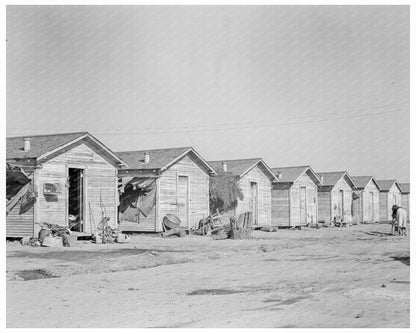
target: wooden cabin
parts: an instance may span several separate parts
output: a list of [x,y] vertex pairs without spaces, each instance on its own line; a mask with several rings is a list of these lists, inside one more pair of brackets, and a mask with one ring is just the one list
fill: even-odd
[[318,209],[318,187],[321,183],[319,178],[310,166],[298,166],[296,167],[290,167],[272,168],[272,170],[277,177],[279,181],[273,184],[272,191],[272,225],[280,227],[292,227],[308,225],[312,225],[317,223]]
[[401,205],[407,212],[408,220],[410,220],[410,183],[399,183],[399,185],[402,191],[401,192]]
[[352,223],[352,200],[353,190],[355,189],[355,185],[353,181],[346,171],[339,172],[332,172],[316,173],[320,177],[321,185],[318,186],[318,222],[328,224],[333,221],[335,217],[346,223]]
[[226,219],[233,215],[237,217],[242,213],[249,212],[253,213],[252,226],[271,226],[271,196],[272,182],[278,181],[270,167],[260,158],[253,159],[228,160],[216,161],[209,161],[210,165],[218,172],[229,172],[237,177],[244,196],[243,200],[238,200],[236,207],[233,209],[225,212]]
[[[122,181],[122,187],[132,186],[138,191],[150,188],[149,192],[145,195],[133,197],[134,207],[129,207],[135,214],[128,214],[128,210],[121,209],[119,216],[119,228],[124,231],[131,232],[161,232],[163,218],[168,214],[176,215],[181,221],[181,226],[188,228],[195,227],[201,220],[209,215],[209,176],[216,173],[211,166],[191,147],[148,150],[121,152],[117,153],[129,166],[119,169],[119,176]],[[123,199],[125,192],[120,195],[120,207],[121,207]],[[126,196],[126,200],[133,201]]]
[[[6,232],[6,237],[14,237],[37,236],[40,228],[39,223],[43,222],[67,226],[70,213],[77,218],[78,226],[72,230],[82,232],[93,233],[104,215],[109,218],[109,226],[117,227],[117,167],[126,164],[107,147],[87,132],[47,135],[41,135],[7,138],[7,146],[6,161],[10,170],[19,170],[26,175],[30,182],[20,189],[16,196],[12,194],[7,203]],[[11,191],[13,187],[19,189],[19,185],[11,180],[7,190]]]
[[351,177],[355,184],[356,188],[353,192],[353,224],[364,223],[375,223],[379,221],[380,217],[380,187],[372,176],[353,176]]
[[380,188],[380,221],[386,222],[387,221],[392,221],[392,206],[395,205],[401,206],[401,189],[399,185],[396,180],[376,180],[376,181]]

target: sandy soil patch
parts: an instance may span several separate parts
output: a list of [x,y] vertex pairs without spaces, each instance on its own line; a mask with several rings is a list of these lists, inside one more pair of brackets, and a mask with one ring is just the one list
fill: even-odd
[[[7,327],[409,327],[410,271],[409,238],[389,236],[389,225],[362,225],[349,228],[323,229],[303,229],[299,231],[280,230],[274,233],[255,231],[251,240],[213,240],[207,237],[194,236],[178,239],[163,239],[158,237],[134,236],[130,244],[117,244],[99,245],[80,242],[76,247],[59,249],[26,247],[9,245],[7,249]],[[31,275],[21,276],[24,270],[38,272]]]

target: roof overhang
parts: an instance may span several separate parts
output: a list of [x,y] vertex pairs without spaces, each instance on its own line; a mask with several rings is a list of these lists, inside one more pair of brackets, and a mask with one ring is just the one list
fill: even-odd
[[316,185],[320,186],[322,183],[319,176],[316,174],[310,166],[307,166],[303,172],[299,175],[293,183],[294,183],[300,179],[307,171],[310,171],[313,177],[314,179],[315,177]]
[[40,162],[46,159],[52,155],[59,153],[59,151],[77,143],[82,140],[87,139],[97,146],[102,150],[115,161],[117,165],[123,166],[127,166],[127,164],[118,156],[114,153],[102,143],[98,140],[88,133],[85,134],[54,149],[36,158],[36,162]]
[[270,180],[275,183],[279,181],[278,179],[270,167],[261,159],[258,160],[258,161],[251,166],[245,171],[239,175],[240,178],[244,176],[246,174],[256,166],[260,164],[264,167],[266,171],[269,175]]
[[209,174],[217,175],[217,172],[203,159],[201,155],[199,155],[192,147],[190,148],[179,155],[174,159],[160,169],[161,172],[165,171],[177,162],[190,153],[194,154],[201,163],[203,165],[207,168]]

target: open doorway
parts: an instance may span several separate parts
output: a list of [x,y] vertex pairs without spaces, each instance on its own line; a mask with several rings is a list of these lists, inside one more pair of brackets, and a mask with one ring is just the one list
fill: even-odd
[[84,169],[70,168],[68,170],[68,223],[71,230],[81,232],[83,231],[84,213]]

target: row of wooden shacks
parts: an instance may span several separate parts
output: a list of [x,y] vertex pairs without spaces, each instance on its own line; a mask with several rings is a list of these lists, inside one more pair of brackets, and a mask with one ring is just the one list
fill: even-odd
[[[88,132],[7,138],[7,237],[20,237],[37,235],[41,222],[68,225],[71,214],[76,215],[80,222],[78,232],[93,233],[103,216],[109,217],[110,226],[117,227],[126,232],[162,232],[162,219],[167,214],[173,214],[179,217],[183,226],[191,228],[210,214],[209,180],[222,172],[231,172],[237,177],[244,196],[233,210],[224,214],[230,216],[249,211],[253,212],[253,225],[258,226],[293,227],[319,223],[329,224],[335,217],[350,223],[367,223],[391,220],[391,208],[393,204],[401,205],[409,211],[409,184],[401,184],[394,180],[377,180],[370,176],[350,176],[347,171],[331,172],[315,172],[310,166],[282,167],[271,168],[260,158],[217,161],[206,161],[192,147],[139,151],[113,152]],[[118,211],[121,205],[120,188],[127,190],[129,184],[131,188],[147,188],[149,192],[143,197],[142,210],[131,212],[137,216],[123,218]]]

